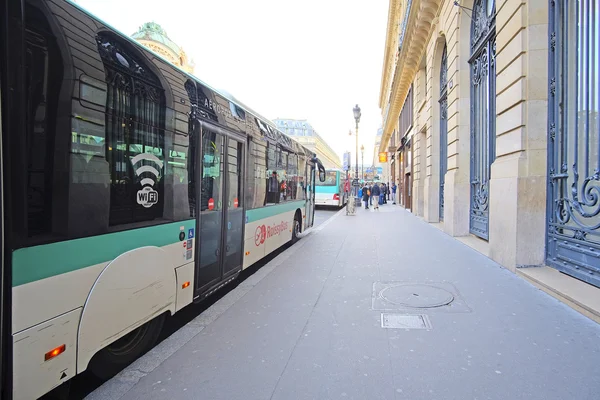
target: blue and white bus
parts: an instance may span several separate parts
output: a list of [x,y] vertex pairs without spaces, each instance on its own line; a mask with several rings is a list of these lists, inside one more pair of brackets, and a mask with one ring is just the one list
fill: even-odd
[[347,195],[344,191],[344,181],[347,173],[339,169],[326,169],[325,174],[325,182],[316,182],[316,193],[315,200],[317,206],[322,206],[343,207],[347,201]]
[[243,270],[290,241],[297,241],[300,232],[313,226],[316,174],[324,181],[325,170],[313,153],[276,129],[275,125],[224,93],[215,90],[66,0],[10,0],[2,6],[10,38],[3,34],[0,48],[2,147],[2,203],[3,267],[11,287],[12,386],[14,399],[35,399],[86,370],[106,379],[154,345],[166,318],[231,282]]

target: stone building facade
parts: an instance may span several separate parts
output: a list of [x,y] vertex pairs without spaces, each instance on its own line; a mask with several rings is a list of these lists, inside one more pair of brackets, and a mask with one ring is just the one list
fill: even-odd
[[307,120],[283,119],[278,118],[273,121],[281,131],[312,151],[315,152],[326,168],[337,169],[341,169],[342,167],[340,159],[336,152],[330,146],[317,132]]
[[415,214],[487,255],[508,269],[558,293],[562,283],[548,283],[538,276],[545,274],[559,280],[574,279],[600,298],[600,178],[598,113],[599,101],[600,67],[597,57],[600,49],[599,18],[600,7],[591,0],[390,0],[389,14],[379,104],[382,111],[383,133],[379,151],[388,151],[396,160],[393,166],[396,181],[408,195],[400,202]]
[[154,22],[149,22],[142,25],[131,37],[144,46],[159,54],[175,65],[187,72],[193,74],[195,66],[193,60],[188,59],[186,52],[178,45],[169,38],[165,30],[158,24]]

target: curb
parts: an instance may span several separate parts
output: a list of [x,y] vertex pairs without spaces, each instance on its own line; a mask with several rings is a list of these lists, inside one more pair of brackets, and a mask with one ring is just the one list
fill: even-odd
[[144,377],[152,372],[176,352],[224,313],[258,284],[276,268],[282,264],[307,243],[310,238],[322,230],[345,211],[344,207],[319,226],[307,230],[303,233],[302,240],[287,249],[265,265],[199,315],[171,335],[108,381],[104,382],[101,386],[85,397],[85,400],[119,400]]

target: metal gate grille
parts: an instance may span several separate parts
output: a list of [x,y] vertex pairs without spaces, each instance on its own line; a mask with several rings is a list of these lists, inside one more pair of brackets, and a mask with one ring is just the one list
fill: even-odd
[[447,139],[447,113],[448,109],[447,96],[447,45],[444,45],[440,69],[440,97],[439,101],[440,107],[440,171],[439,216],[439,220],[443,222],[444,216],[444,193],[445,177],[447,170],[447,148],[448,144]]
[[495,33],[495,0],[476,0],[474,7],[471,29],[471,57],[470,61],[471,73],[471,143],[470,176],[471,180],[470,225],[470,232],[486,240],[489,238],[489,185],[491,170],[491,165],[495,157],[495,133],[496,117],[495,104],[496,98]]
[[600,7],[595,0],[550,0],[549,4],[550,18],[549,56],[548,175],[548,208],[547,263],[559,270],[600,288],[600,147],[598,118],[600,74],[600,26],[599,17]]

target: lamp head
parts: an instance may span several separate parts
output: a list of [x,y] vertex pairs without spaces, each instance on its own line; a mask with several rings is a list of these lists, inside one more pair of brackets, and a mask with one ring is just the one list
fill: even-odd
[[354,117],[356,121],[357,124],[360,120],[361,114],[361,110],[357,103],[356,105],[353,109]]

